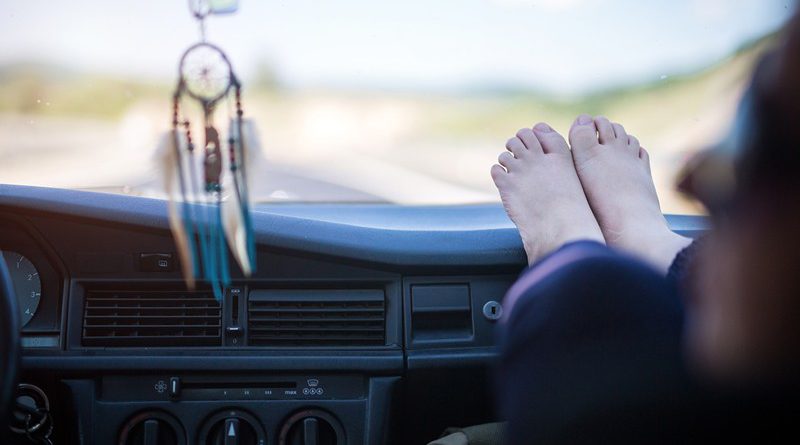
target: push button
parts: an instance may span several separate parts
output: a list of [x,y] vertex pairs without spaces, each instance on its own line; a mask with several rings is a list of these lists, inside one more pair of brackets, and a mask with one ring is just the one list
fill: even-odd
[[171,377],[170,379],[168,391],[171,398],[177,398],[180,396],[181,388],[181,381],[179,377]]
[[174,262],[173,255],[169,253],[141,253],[139,256],[139,269],[144,272],[170,272],[174,270]]

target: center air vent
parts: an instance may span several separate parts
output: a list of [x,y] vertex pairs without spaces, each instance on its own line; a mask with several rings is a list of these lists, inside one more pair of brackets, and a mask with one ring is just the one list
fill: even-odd
[[384,293],[380,290],[256,290],[249,293],[249,344],[256,346],[308,346],[313,347],[385,345],[385,310]]
[[133,346],[156,347],[181,346],[221,346],[221,308],[211,292],[150,291],[128,291],[94,290],[87,293],[85,304],[82,341],[84,346]]

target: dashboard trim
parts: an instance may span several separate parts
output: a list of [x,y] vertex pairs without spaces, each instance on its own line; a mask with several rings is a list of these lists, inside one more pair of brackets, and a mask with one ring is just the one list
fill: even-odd
[[321,372],[327,371],[344,372],[368,372],[372,375],[397,375],[403,373],[404,359],[402,351],[380,351],[334,352],[294,354],[288,351],[280,351],[273,353],[262,351],[247,350],[236,353],[214,350],[205,355],[198,354],[178,356],[159,354],[148,351],[149,355],[122,354],[96,354],[88,355],[84,351],[54,355],[34,354],[29,351],[22,357],[22,368],[28,371],[69,372],[88,372],[97,373],[108,372],[153,371],[155,362],[158,370],[169,371],[202,370],[206,372],[222,371],[241,372],[253,371],[272,372],[295,371],[301,372],[310,369]]
[[[372,264],[415,268],[448,266],[515,267],[525,264],[525,257],[518,232],[511,223],[485,227],[466,227],[447,218],[441,218],[442,225],[410,229],[372,223],[367,226],[328,221],[316,218],[281,215],[258,210],[252,215],[257,242],[263,246],[339,258],[344,258]],[[0,185],[0,208],[8,207],[46,213],[56,213],[80,219],[91,219],[128,226],[137,226],[168,231],[167,208],[164,200],[83,191],[12,185]],[[680,233],[692,236],[706,229],[705,218],[689,216],[667,216],[671,226]],[[415,212],[424,213],[432,208],[418,207],[406,213],[412,219]],[[441,206],[441,213],[458,206]],[[503,212],[500,204],[492,211]]]

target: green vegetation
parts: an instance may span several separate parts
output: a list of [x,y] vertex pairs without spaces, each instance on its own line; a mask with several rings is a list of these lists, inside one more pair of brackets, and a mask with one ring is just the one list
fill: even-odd
[[128,108],[139,100],[157,97],[169,97],[169,88],[165,85],[161,85],[100,75],[84,75],[47,65],[23,63],[0,68],[0,112],[24,114],[34,114],[60,116],[80,116],[109,119],[115,119],[122,115]]
[[[675,75],[638,85],[628,85],[599,92],[583,97],[565,100],[552,97],[545,93],[520,90],[502,90],[491,92],[467,92],[457,95],[400,95],[418,103],[428,119],[428,130],[434,134],[492,134],[500,128],[505,129],[504,122],[516,121],[521,116],[544,116],[556,123],[569,122],[577,113],[606,114],[617,112],[627,116],[626,111],[650,104],[681,103],[681,108],[689,107],[705,99],[704,89],[722,79],[727,86],[739,82],[747,75],[752,59],[775,39],[774,34],[744,45],[734,54],[701,71]],[[77,73],[53,66],[33,63],[20,63],[0,68],[0,112],[28,114],[116,119],[129,107],[140,100],[162,100],[169,97],[172,85],[115,77],[110,75]],[[262,66],[247,91],[254,98],[275,100],[279,103],[293,98],[296,92],[281,90],[271,71]],[[340,95],[386,96],[386,93],[353,93],[339,92]]]

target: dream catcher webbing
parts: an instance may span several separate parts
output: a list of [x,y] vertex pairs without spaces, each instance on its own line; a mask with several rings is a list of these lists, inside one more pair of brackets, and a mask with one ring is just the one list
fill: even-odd
[[[235,75],[228,57],[219,47],[206,42],[200,42],[188,48],[180,59],[178,85],[173,96],[172,129],[162,151],[165,187],[168,195],[170,224],[180,256],[183,273],[188,287],[194,289],[197,279],[203,279],[210,284],[217,299],[221,299],[225,287],[230,285],[231,278],[228,257],[228,247],[246,277],[255,269],[255,250],[246,171],[248,149],[256,149],[249,136],[254,133],[243,116],[241,96],[241,84]],[[218,104],[226,100],[235,104],[235,113],[229,110],[226,146],[215,122]],[[192,112],[185,102],[196,102],[202,116],[203,139],[199,140],[192,132],[193,127],[188,116]],[[195,15],[202,21],[205,16]]]

